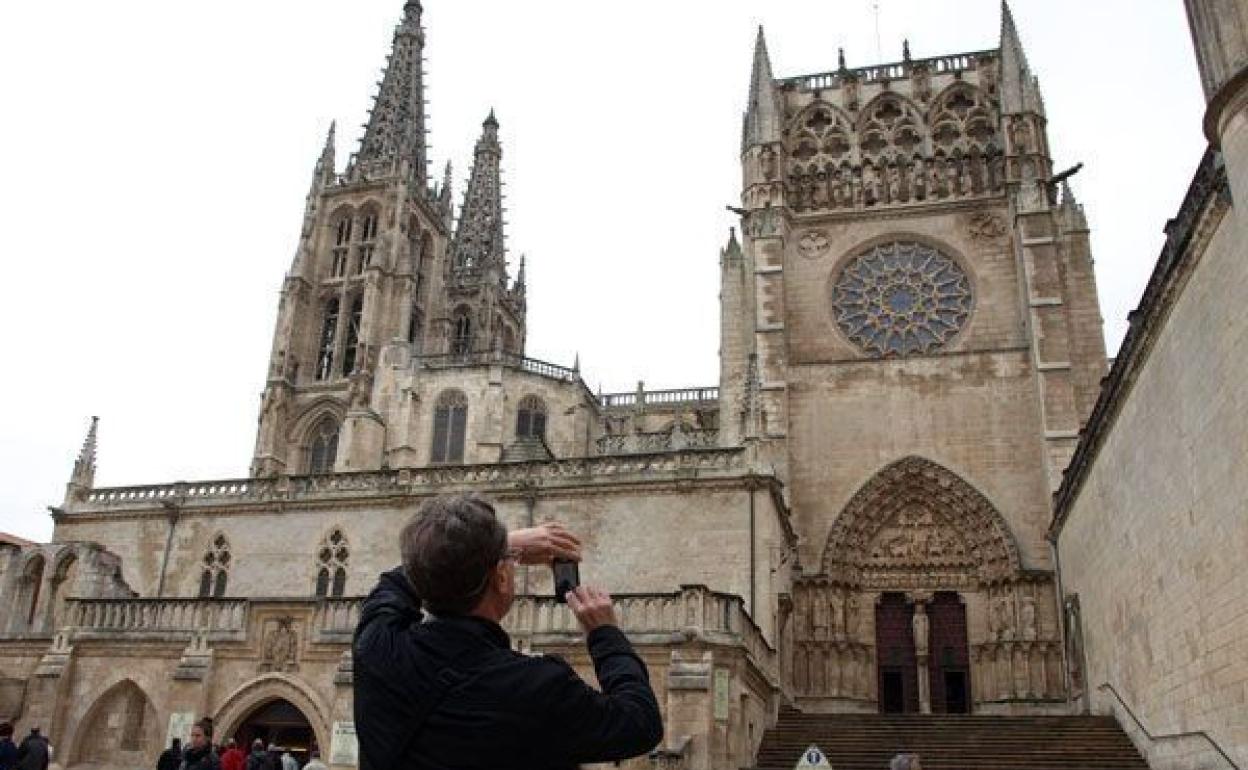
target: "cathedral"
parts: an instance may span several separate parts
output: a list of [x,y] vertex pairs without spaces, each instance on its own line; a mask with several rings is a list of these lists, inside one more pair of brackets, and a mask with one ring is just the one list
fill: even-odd
[[[343,769],[356,766],[350,645],[361,597],[398,558],[396,532],[427,497],[476,490],[495,501],[509,528],[559,519],[585,541],[582,579],[614,593],[621,625],[647,663],[667,727],[663,745],[628,766],[696,769],[758,767],[765,737],[786,714],[1113,715],[1152,767],[1205,767],[1209,756],[1248,760],[1248,582],[1231,567],[1246,550],[1248,316],[1237,299],[1248,286],[1238,201],[1248,185],[1248,0],[1186,0],[1210,108],[1204,123],[1211,142],[1113,368],[1108,367],[1086,218],[1066,170],[1053,167],[1045,104],[1008,4],[993,48],[861,67],[778,78],[761,27],[753,52],[741,130],[740,222],[720,251],[720,381],[674,390],[594,393],[572,365],[527,357],[525,262],[509,268],[499,178],[507,131],[492,111],[483,121],[458,213],[449,172],[432,179],[426,143],[422,3],[407,0],[359,149],[340,164],[333,129],[315,162],[296,254],[284,279],[248,478],[114,488],[94,485],[96,424],[91,423],[47,544],[0,541],[0,718],[50,734],[60,767],[149,767],[162,747],[207,715],[223,737],[275,742]],[[520,568],[521,591],[505,625],[517,650],[562,655],[592,682],[592,669],[573,617],[553,597],[549,569]],[[1216,597],[1221,613],[1205,617],[1201,597]]]

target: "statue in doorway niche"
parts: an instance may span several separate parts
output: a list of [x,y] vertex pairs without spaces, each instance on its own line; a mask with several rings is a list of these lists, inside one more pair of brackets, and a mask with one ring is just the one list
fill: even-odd
[[844,629],[844,612],[840,593],[836,591],[832,591],[829,595],[830,623],[830,630],[833,635],[838,635],[842,633]]
[[1034,597],[1024,595],[1020,609],[1020,624],[1021,638],[1025,640],[1034,640],[1038,638],[1038,633],[1036,621],[1036,609]]
[[923,604],[916,602],[912,619],[912,629],[916,653],[920,658],[928,656],[929,646],[929,621]]
[[857,634],[859,626],[859,601],[856,595],[850,594],[847,599],[846,603],[845,618],[845,631],[847,635],[852,637]]

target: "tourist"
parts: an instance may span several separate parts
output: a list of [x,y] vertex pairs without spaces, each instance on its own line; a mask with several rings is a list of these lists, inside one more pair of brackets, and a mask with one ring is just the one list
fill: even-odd
[[566,593],[567,605],[582,626],[602,691],[598,692],[580,679],[568,664],[553,656],[528,656],[511,650],[511,640],[500,625],[516,596],[516,564],[549,565],[554,557],[580,561],[580,541],[557,523],[508,533],[489,503],[477,496],[448,496],[429,499],[402,530],[399,542],[403,566],[384,574],[362,606],[353,646],[355,727],[359,743],[359,770],[384,770],[414,766],[473,768],[570,768],[582,763],[619,761],[649,752],[661,741],[663,725],[645,666],[619,628],[608,593],[583,585]]
[[269,758],[263,741],[259,739],[255,739],[251,745],[251,752],[246,758],[244,770],[269,770]]
[[178,738],[173,738],[169,747],[162,752],[159,757],[156,766],[157,770],[178,770],[182,760],[182,751],[181,740]]
[[192,726],[189,746],[184,751],[180,770],[220,770],[220,761],[211,744],[212,732],[212,722],[207,719],[201,719]]
[[310,759],[304,766],[303,770],[328,770],[328,767],[320,759],[319,751],[314,750],[310,752]]
[[283,749],[280,758],[280,770],[300,770],[298,762],[294,758],[288,749]]
[[921,770],[920,759],[919,754],[907,753],[902,753],[893,757],[890,763],[890,770]]
[[16,767],[18,750],[12,739],[14,732],[14,728],[12,724],[8,722],[0,723],[0,770],[12,770]]
[[220,758],[221,770],[244,770],[244,765],[246,757],[234,739],[229,739]]
[[47,770],[51,757],[51,749],[48,739],[42,735],[39,726],[31,727],[29,735],[23,740],[18,748],[16,767],[20,770]]

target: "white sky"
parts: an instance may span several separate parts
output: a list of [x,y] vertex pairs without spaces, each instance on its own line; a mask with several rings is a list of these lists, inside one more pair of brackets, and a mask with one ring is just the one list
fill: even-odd
[[[247,473],[281,279],[293,255],[310,173],[331,119],[339,119],[339,162],[355,149],[403,0],[219,0],[209,3],[156,0],[0,2],[0,147],[8,181],[0,190],[5,265],[3,419],[0,423],[0,530],[46,540],[52,528],[44,506],[59,503],[90,415],[101,415],[98,486],[240,477]],[[879,49],[872,0],[760,1],[426,0],[432,172],[454,159],[458,206],[479,125],[492,105],[501,120],[511,259],[529,255],[529,355],[569,366],[578,350],[587,381],[608,391],[717,384],[718,252],[735,220],[723,207],[738,200],[740,127],[756,25],[764,23],[777,77],[836,69],[836,47],[845,46],[851,67],[899,59],[904,36],[917,57],[996,47],[999,34],[998,0],[880,0]],[[1014,0],[1014,13],[1047,101],[1056,167],[1087,162],[1074,186],[1090,217],[1107,340],[1115,350],[1163,241],[1162,225],[1175,212],[1203,150],[1201,93],[1180,0]]]

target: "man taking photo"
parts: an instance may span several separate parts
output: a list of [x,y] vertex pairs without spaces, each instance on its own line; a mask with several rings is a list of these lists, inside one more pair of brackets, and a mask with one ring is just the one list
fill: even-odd
[[549,564],[556,558],[580,561],[580,542],[557,523],[508,533],[490,504],[477,496],[455,496],[430,499],[404,528],[400,538],[403,567],[384,574],[363,605],[354,643],[354,707],[360,770],[573,768],[578,764],[621,760],[651,751],[662,739],[662,722],[646,669],[617,625],[609,594],[585,585],[567,593],[567,603],[583,628],[602,692],[590,688],[562,659],[516,653],[500,624],[515,598],[516,564]]

